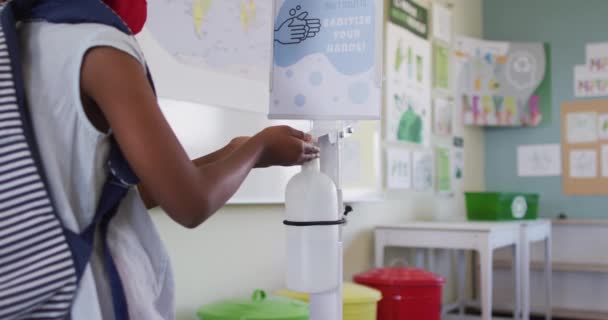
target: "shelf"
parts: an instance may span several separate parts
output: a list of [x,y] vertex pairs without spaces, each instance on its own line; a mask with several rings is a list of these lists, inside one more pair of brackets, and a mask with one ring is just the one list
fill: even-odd
[[589,226],[604,227],[608,227],[608,219],[554,219],[553,221],[552,219],[552,224],[556,226]]
[[[554,272],[569,272],[592,273],[604,273],[608,274],[608,264],[592,264],[557,262],[553,262],[552,267]],[[495,260],[494,263],[495,268],[502,269],[511,269],[511,261],[502,259],[500,260]],[[539,271],[544,270],[544,263],[536,261],[533,261],[531,265],[532,270]]]

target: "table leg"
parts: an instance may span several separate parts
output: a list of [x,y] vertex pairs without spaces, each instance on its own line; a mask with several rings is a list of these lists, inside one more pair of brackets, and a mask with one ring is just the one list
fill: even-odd
[[384,263],[384,254],[385,248],[384,239],[383,235],[376,231],[375,234],[374,240],[375,250],[374,255],[375,253],[375,268],[379,268],[383,267]]
[[424,264],[425,250],[427,249],[417,248],[415,250],[415,264],[416,268],[420,269],[424,269]]
[[489,245],[481,247],[479,250],[480,268],[480,276],[481,281],[480,285],[481,289],[480,291],[481,295],[482,314],[481,316],[482,320],[491,320],[492,318],[493,280],[493,249]]
[[530,248],[531,244],[528,239],[527,234],[524,233],[522,236],[521,260],[522,284],[522,320],[528,320],[530,315],[530,305],[531,301],[530,292],[531,288],[530,281],[530,272],[531,268],[530,263]]
[[550,320],[552,317],[552,241],[550,233],[545,241],[545,271],[544,269],[545,277],[545,297],[546,301],[545,310],[545,314],[546,320]]
[[458,268],[458,292],[459,314],[460,318],[463,319],[465,310],[466,294],[465,282],[466,280],[466,259],[464,250],[457,250]]
[[[514,300],[513,317],[515,320],[522,319],[527,319],[525,311],[522,314],[522,297],[524,301],[529,298],[526,295],[522,295],[522,291],[526,291],[526,288],[529,288],[529,283],[526,287],[526,284],[529,280],[529,262],[525,264],[525,260],[529,261],[529,257],[526,258],[524,253],[529,246],[526,239],[526,242],[523,241],[519,244],[513,245],[513,261],[512,265],[513,271],[513,277],[515,281],[514,292]],[[521,289],[523,284],[523,290]]]

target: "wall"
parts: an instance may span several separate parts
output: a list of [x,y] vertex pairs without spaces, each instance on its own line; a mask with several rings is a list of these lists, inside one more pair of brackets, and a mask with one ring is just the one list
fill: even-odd
[[[247,296],[257,287],[271,290],[282,287],[285,267],[285,251],[282,206],[227,206],[196,230],[186,230],[178,226],[159,210],[152,210],[152,215],[170,254],[175,273],[177,296],[178,319],[194,319],[195,310],[204,304],[228,297]],[[440,217],[444,219],[460,219],[464,217],[464,207],[462,197],[448,198],[438,198],[432,194],[403,193],[387,195],[386,202],[357,204],[344,233],[345,255],[345,278],[350,279],[352,275],[372,267],[373,257],[373,242],[372,231],[374,225],[400,223],[417,218]],[[478,129],[467,129],[465,133],[466,157],[466,178],[464,188],[468,190],[483,190],[484,147],[483,132]],[[481,0],[454,0],[455,24],[457,33],[481,36]],[[198,117],[194,111],[191,117]]]
[[608,12],[608,1],[600,0],[575,1],[569,0],[510,0],[485,0],[483,10],[484,38],[496,40],[531,41],[544,41],[550,43],[552,55],[552,99],[553,103],[551,124],[540,128],[508,129],[490,129],[486,131],[486,185],[488,190],[497,191],[510,191],[541,192],[541,214],[546,217],[553,217],[563,212],[572,217],[587,218],[598,218],[604,216],[608,203],[608,197],[593,196],[583,197],[568,197],[563,195],[561,177],[536,178],[517,178],[516,157],[516,145],[525,144],[560,143],[560,103],[573,99],[573,66],[585,63],[585,44],[589,42],[608,41],[608,32],[606,32],[606,12]]

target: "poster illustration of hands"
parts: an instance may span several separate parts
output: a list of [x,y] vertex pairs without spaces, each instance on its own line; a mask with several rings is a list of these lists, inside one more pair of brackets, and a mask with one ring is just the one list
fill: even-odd
[[387,107],[386,116],[385,135],[388,141],[398,141],[424,145],[428,145],[431,133],[431,61],[431,46],[428,40],[428,11],[409,0],[391,1],[391,7],[389,12],[390,20],[387,27],[385,58],[386,62],[386,103]]
[[382,72],[382,6],[376,7],[378,2],[374,0],[359,0],[355,1],[333,0],[308,1],[304,0],[275,0],[275,14],[273,44],[273,60],[269,117],[273,119],[346,120],[380,119]]
[[488,41],[465,37],[458,37],[455,42],[454,54],[456,74],[455,78],[456,98],[461,110],[464,124],[482,126],[537,126],[551,120],[550,72],[547,66],[550,62],[550,54],[548,48],[542,43],[519,43]]

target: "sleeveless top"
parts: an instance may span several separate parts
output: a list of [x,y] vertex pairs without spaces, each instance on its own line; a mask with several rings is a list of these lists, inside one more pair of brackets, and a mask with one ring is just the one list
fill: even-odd
[[[45,22],[23,23],[18,29],[24,65],[23,72],[34,130],[50,185],[51,192],[61,219],[66,226],[74,231],[80,232],[91,222],[107,175],[105,165],[109,151],[109,135],[96,129],[85,114],[80,96],[80,73],[84,55],[92,48],[102,46],[112,47],[130,55],[144,65],[144,57],[134,38],[108,26],[90,23],[84,24],[56,24]],[[123,201],[108,230],[108,243],[123,282],[131,319],[175,319],[173,276],[168,255],[145,207],[136,190],[132,190]],[[105,274],[101,251],[98,244],[83,278],[72,311],[72,319],[113,320],[111,292]]]

